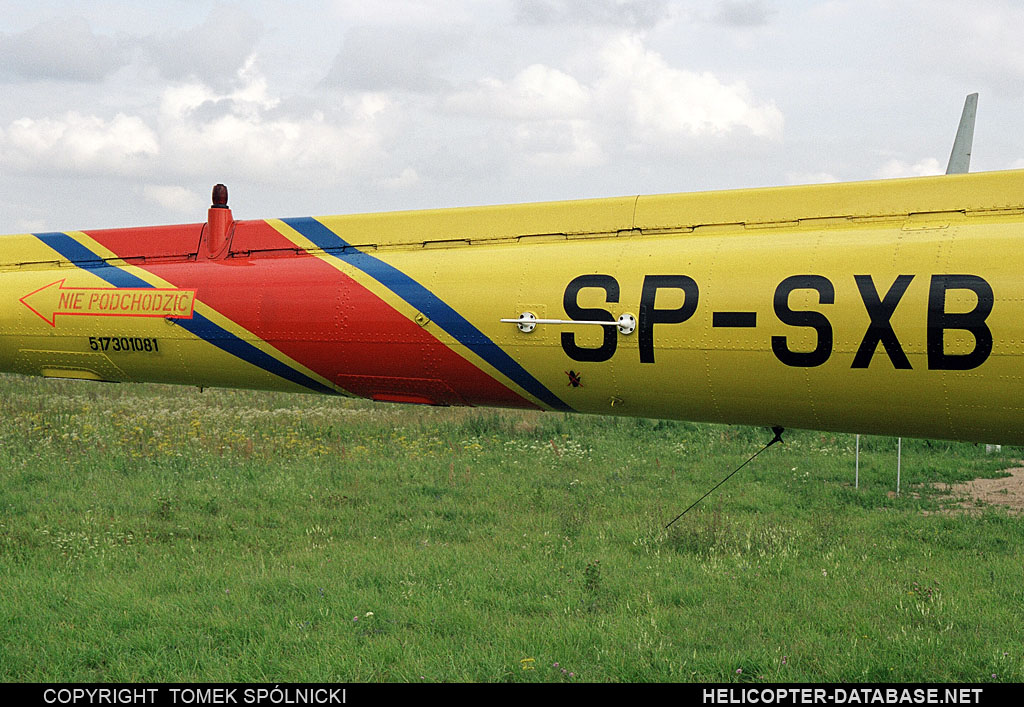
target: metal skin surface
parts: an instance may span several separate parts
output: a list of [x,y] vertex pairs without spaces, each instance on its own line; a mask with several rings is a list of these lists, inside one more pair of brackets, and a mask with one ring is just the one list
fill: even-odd
[[[512,407],[1024,444],[1024,171],[839,184],[430,211],[233,222],[230,210],[212,208],[206,225],[0,236],[0,370],[32,375],[267,389],[357,396],[407,403]],[[626,334],[611,326],[543,322],[527,333],[508,321],[528,312],[540,319],[614,322],[625,313],[636,317],[636,330]]]

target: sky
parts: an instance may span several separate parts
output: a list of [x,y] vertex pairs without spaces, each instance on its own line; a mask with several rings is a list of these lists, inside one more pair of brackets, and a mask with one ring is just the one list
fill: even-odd
[[1024,4],[1007,0],[701,0],[375,0],[250,1],[244,2],[77,0],[0,1],[0,233],[197,222],[205,220],[212,184],[227,183],[235,219],[287,217],[873,179],[943,173],[966,93],[980,92],[971,171],[1024,168],[1024,41]]

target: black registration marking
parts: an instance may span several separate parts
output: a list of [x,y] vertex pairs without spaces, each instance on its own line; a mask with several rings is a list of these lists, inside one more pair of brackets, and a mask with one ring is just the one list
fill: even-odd
[[880,299],[871,275],[858,275],[854,276],[867,312],[871,321],[852,364],[852,368],[868,368],[877,346],[881,343],[895,369],[908,369],[912,367],[892,327],[890,320],[903,295],[914,278],[913,274],[899,275],[884,297]]
[[787,366],[798,367],[816,367],[826,362],[831,355],[833,346],[833,331],[830,321],[823,313],[812,310],[793,310],[789,303],[790,294],[796,290],[807,289],[817,291],[820,305],[835,304],[835,291],[832,282],[822,275],[794,275],[785,279],[777,286],[774,297],[774,307],[776,315],[780,321],[791,326],[813,328],[819,336],[814,351],[806,352],[790,350],[787,336],[771,336],[771,347],[778,360]]
[[742,328],[756,328],[757,312],[713,312],[712,327]]
[[[968,370],[976,368],[987,360],[993,348],[992,332],[985,322],[994,307],[994,295],[990,284],[981,277],[965,274],[932,275],[930,289],[927,322],[927,353],[929,370]],[[951,329],[967,331],[975,337],[975,347],[971,352],[964,354],[946,354],[944,347],[944,332]],[[947,291],[957,289],[973,291],[977,298],[977,304],[970,312],[950,313],[945,310]]]
[[159,353],[159,346],[157,338],[131,337],[122,337],[94,336],[89,338],[89,346],[92,351],[127,353],[139,352],[144,353]]
[[[976,274],[931,274],[925,311],[917,310],[925,321],[927,370],[973,370],[986,362],[994,349],[994,334],[987,321],[997,303],[990,283]],[[825,364],[832,356],[835,337],[829,316],[837,303],[836,285],[826,276],[811,273],[788,276],[776,286],[772,301],[775,318],[784,326],[811,330],[816,336],[814,347],[810,352],[790,341],[791,329],[781,328],[769,338],[771,351],[782,365],[808,369]],[[882,292],[872,274],[859,274],[852,276],[869,322],[850,368],[869,369],[880,346],[893,369],[908,370],[913,366],[892,323],[894,315],[903,301],[916,276],[902,273]],[[641,364],[655,363],[655,325],[662,327],[686,323],[697,312],[700,294],[697,281],[683,274],[648,274],[643,277],[639,303],[637,347]],[[580,321],[615,322],[611,309],[580,307],[576,299],[581,289],[590,288],[604,290],[606,303],[618,305],[620,298],[619,282],[609,274],[584,274],[570,281],[565,291],[562,304],[569,319]],[[613,358],[620,337],[615,326],[605,326],[601,347],[579,347],[572,332],[561,333],[561,345],[567,356],[575,361],[601,363]],[[713,311],[712,328],[757,328],[757,313],[753,311]],[[975,346],[967,353],[947,353],[946,332],[962,332],[973,337]],[[960,299],[969,292],[976,301],[971,311],[947,311],[947,295],[959,291]],[[676,308],[656,307],[658,292],[675,289],[676,302],[681,292],[682,304]],[[566,371],[570,386],[581,387],[579,372]]]
[[[640,363],[655,363],[654,324],[678,324],[687,321],[696,311],[699,298],[699,289],[697,284],[691,277],[684,275],[646,275],[643,281],[639,312],[638,333]],[[678,309],[664,309],[655,307],[657,292],[662,289],[679,289],[685,294],[683,303]],[[614,333],[614,327],[605,327]]]
[[[618,304],[620,292],[619,284],[611,275],[591,274],[580,276],[571,281],[564,292],[563,306],[569,318],[614,322],[615,318],[610,311],[598,308],[584,308],[579,306],[577,300],[580,290],[587,288],[604,289],[606,302]],[[618,335],[616,327],[604,327],[602,345],[596,348],[582,347],[576,344],[575,333],[569,332],[561,332],[561,345],[567,356],[579,362],[603,362],[609,360],[616,351]]]

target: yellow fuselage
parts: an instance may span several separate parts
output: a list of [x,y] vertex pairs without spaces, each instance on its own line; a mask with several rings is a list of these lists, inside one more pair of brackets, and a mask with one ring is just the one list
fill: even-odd
[[[1008,443],[1024,443],[1024,171],[901,180],[414,212],[239,222],[212,208],[209,223],[158,228],[0,236],[0,370],[34,375],[313,391],[404,402],[508,406]],[[621,315],[631,315],[634,328],[615,326]],[[520,327],[530,316],[544,323]]]

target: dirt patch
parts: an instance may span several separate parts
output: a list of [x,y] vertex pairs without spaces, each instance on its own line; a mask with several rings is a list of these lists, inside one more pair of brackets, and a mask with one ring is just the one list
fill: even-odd
[[947,513],[965,512],[970,513],[977,513],[988,504],[1006,507],[1015,515],[1024,511],[1024,467],[1015,467],[1004,470],[1009,476],[998,478],[982,478],[959,484],[934,484],[935,488],[945,492],[957,499],[956,504],[940,512]]

